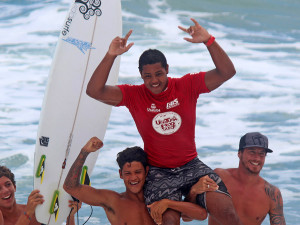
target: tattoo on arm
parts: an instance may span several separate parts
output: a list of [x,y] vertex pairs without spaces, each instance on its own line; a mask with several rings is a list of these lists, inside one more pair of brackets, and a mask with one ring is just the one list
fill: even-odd
[[80,153],[74,162],[72,166],[69,171],[64,183],[67,189],[69,189],[80,186],[80,177],[83,165],[88,155],[88,153],[84,152],[81,151]]
[[283,202],[281,194],[279,189],[272,185],[267,182],[265,182],[265,192],[270,199],[271,205],[271,207],[269,211],[270,221],[271,225],[286,225],[285,220],[283,212]]

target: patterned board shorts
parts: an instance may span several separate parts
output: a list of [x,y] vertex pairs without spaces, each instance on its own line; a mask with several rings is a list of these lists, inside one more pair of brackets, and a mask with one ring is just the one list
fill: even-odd
[[[196,157],[192,160],[186,164],[181,167],[175,168],[162,168],[150,166],[146,181],[144,190],[145,202],[147,205],[159,200],[164,199],[168,199],[178,201],[182,201],[182,197],[187,195],[194,184],[197,183],[200,178],[207,175],[216,182],[219,186],[217,192],[225,194],[230,196],[225,185],[220,178],[211,168],[206,165]],[[202,207],[206,208],[206,192],[198,195],[196,199],[197,203]]]

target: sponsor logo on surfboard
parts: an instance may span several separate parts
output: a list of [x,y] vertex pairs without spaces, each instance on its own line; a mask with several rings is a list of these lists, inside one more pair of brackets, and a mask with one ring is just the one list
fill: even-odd
[[66,42],[67,42],[75,46],[84,54],[85,54],[87,50],[91,49],[95,49],[96,48],[92,47],[92,44],[91,43],[80,40],[73,38],[69,37],[65,39],[61,39],[64,40]]
[[84,19],[88,20],[90,17],[95,15],[97,16],[101,16],[102,12],[100,8],[101,4],[101,0],[75,0],[76,3],[80,3],[82,4],[79,8],[80,13],[82,13],[84,18]]
[[70,26],[72,22],[72,18],[69,17],[69,19],[68,17],[65,23],[62,31],[62,35],[64,35],[64,36],[68,34]]
[[160,113],[155,116],[152,121],[152,125],[155,131],[163,135],[169,135],[174,133],[181,127],[182,121],[180,115],[175,112],[166,112],[164,113]]
[[48,147],[49,141],[49,137],[47,137],[41,136],[39,139],[40,145],[46,147]]
[[62,29],[62,35],[66,36],[70,31],[70,29],[74,16],[76,15],[77,9],[78,8],[77,5],[73,5],[73,6],[70,11],[69,14],[68,18],[66,20],[64,25]]

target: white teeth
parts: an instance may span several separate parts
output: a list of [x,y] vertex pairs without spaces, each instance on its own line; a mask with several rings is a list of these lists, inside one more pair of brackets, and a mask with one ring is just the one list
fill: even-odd
[[9,196],[2,198],[5,200],[10,198],[11,196],[10,194]]
[[257,163],[252,162],[250,163],[256,166],[260,165]]
[[158,84],[154,85],[151,86],[155,87],[158,87],[160,85]]
[[137,182],[130,182],[131,185],[135,185],[139,183]]

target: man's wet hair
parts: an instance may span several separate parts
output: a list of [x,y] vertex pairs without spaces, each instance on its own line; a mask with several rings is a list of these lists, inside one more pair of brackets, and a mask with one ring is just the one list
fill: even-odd
[[145,51],[144,51],[140,57],[139,60],[139,69],[140,73],[142,72],[144,64],[145,65],[159,63],[161,63],[161,66],[166,69],[167,69],[167,61],[165,55],[160,51],[156,49],[149,49]]
[[8,178],[13,184],[15,186],[16,186],[15,177],[13,173],[12,173],[10,169],[5,166],[0,166],[0,178],[4,176]]
[[147,156],[144,150],[141,148],[137,146],[133,147],[127,148],[126,149],[122,151],[117,154],[117,158],[116,160],[118,164],[120,169],[122,170],[124,165],[127,163],[130,163],[134,161],[142,163],[142,164],[146,170],[146,166],[148,165]]

